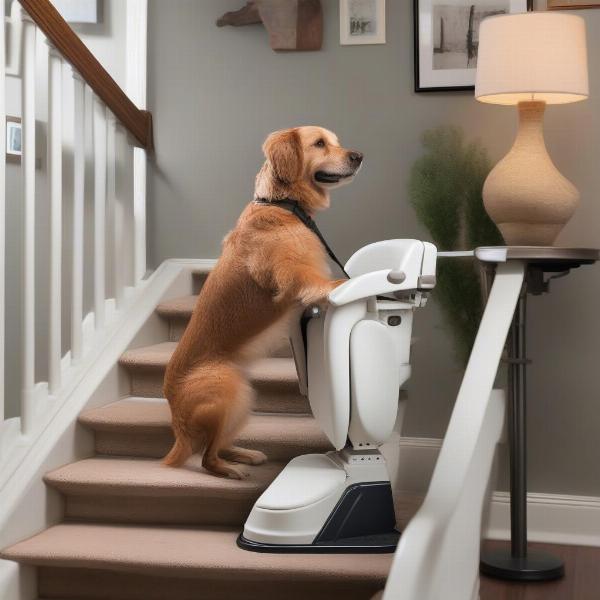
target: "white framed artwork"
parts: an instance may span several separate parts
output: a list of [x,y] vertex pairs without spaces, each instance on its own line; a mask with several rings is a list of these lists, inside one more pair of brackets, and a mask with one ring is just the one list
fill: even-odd
[[5,143],[6,159],[7,162],[16,163],[21,163],[22,147],[22,128],[21,119],[18,117],[6,116],[6,139]]
[[385,7],[385,0],[340,0],[340,44],[347,45],[385,44],[386,40]]

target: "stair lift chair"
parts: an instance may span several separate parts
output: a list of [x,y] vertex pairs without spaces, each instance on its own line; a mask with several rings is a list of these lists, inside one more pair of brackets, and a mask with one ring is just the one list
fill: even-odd
[[395,516],[389,474],[379,447],[388,440],[398,425],[399,391],[409,378],[411,369],[409,359],[414,309],[425,305],[429,291],[434,287],[437,251],[433,244],[415,240],[389,240],[368,245],[355,253],[344,267],[351,279],[330,293],[326,307],[314,307],[292,339],[292,347],[298,372],[301,392],[308,397],[313,414],[335,449],[325,454],[308,454],[293,458],[256,502],[237,541],[241,548],[262,552],[392,552],[397,545],[399,534],[395,529]]

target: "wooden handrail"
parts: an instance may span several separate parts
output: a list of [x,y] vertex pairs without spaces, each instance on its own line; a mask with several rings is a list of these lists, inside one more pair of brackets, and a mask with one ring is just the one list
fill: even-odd
[[137,108],[125,93],[118,85],[63,18],[49,0],[18,0],[22,6],[60,54],[67,60],[86,82],[95,93],[106,105],[119,121],[147,151],[153,150],[152,117],[150,112]]

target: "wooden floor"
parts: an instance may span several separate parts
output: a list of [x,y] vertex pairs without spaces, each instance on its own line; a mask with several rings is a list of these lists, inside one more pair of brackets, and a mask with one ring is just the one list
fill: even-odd
[[[565,546],[531,543],[530,547],[544,550],[562,558],[565,564],[566,576],[562,579],[554,582],[521,584],[517,583],[510,583],[481,576],[480,600],[600,600],[600,548],[573,546]],[[485,542],[491,547],[499,547],[505,544],[498,542]]]

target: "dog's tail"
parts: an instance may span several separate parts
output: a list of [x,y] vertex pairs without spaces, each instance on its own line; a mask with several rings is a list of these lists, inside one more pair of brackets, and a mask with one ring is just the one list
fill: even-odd
[[183,465],[194,452],[192,440],[188,433],[181,428],[177,427],[173,423],[173,429],[175,436],[175,442],[172,448],[163,460],[163,464],[173,467],[179,467]]

